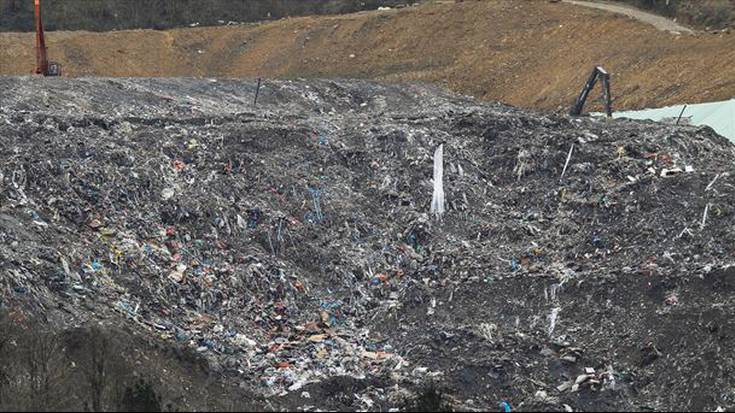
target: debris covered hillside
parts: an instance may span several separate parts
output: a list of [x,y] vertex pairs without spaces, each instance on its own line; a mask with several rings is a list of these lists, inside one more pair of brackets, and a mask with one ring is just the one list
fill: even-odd
[[[140,335],[189,350],[206,359],[210,377],[239,386],[266,400],[265,408],[376,410],[430,406],[495,410],[503,400],[520,410],[709,409],[733,407],[735,375],[732,252],[735,247],[732,164],[734,146],[708,129],[619,120],[557,117],[477,101],[425,85],[387,85],[358,81],[265,81],[255,106],[256,82],[173,79],[62,79],[0,78],[0,285],[2,310],[41,315],[58,330],[106,321],[128,327]],[[434,150],[443,142],[446,211],[441,220],[430,215]]]

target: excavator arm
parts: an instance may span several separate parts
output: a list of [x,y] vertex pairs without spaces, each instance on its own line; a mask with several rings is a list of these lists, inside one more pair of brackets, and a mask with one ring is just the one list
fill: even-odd
[[579,116],[582,112],[585,103],[590,93],[599,79],[601,80],[603,89],[603,97],[606,113],[608,117],[612,117],[612,106],[610,90],[610,74],[600,66],[596,66],[593,71],[570,112],[570,115],[575,116]]

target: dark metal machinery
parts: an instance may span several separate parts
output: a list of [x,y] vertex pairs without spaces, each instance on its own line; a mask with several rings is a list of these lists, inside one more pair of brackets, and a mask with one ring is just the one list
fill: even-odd
[[36,65],[34,73],[38,75],[49,76],[61,76],[61,65],[53,62],[49,62],[47,56],[47,48],[45,42],[41,9],[41,0],[35,0],[35,17],[36,39]]
[[590,93],[599,79],[601,80],[603,89],[603,97],[606,113],[608,117],[612,117],[612,102],[610,90],[610,74],[600,66],[596,66],[593,71],[569,114],[575,116],[579,116],[582,112],[583,108]]

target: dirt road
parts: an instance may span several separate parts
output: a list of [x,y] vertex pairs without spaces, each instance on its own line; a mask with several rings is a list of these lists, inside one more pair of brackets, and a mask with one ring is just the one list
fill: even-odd
[[599,9],[625,15],[651,25],[662,31],[668,31],[674,33],[685,33],[692,34],[694,31],[671,20],[661,16],[643,11],[630,6],[598,2],[574,0],[562,0],[566,3],[581,6]]
[[[210,27],[164,31],[141,30],[104,33],[54,32],[47,36],[52,60],[63,62],[67,76],[159,76],[301,78],[363,78],[390,81],[421,81],[442,84],[453,90],[488,100],[497,100],[517,106],[567,112],[593,65],[603,65],[613,76],[614,106],[619,109],[634,109],[686,102],[692,103],[733,98],[735,90],[735,42],[732,34],[708,34],[676,35],[623,15],[571,4],[542,1],[497,0],[425,5],[398,10],[367,12],[341,16],[296,18],[246,26]],[[34,64],[33,34],[4,33],[0,35],[0,74],[29,74]]]

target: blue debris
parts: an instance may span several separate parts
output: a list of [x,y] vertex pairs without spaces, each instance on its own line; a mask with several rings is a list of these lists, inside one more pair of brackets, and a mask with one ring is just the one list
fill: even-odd
[[604,246],[604,242],[601,237],[597,236],[594,236],[592,240],[592,244],[597,248],[603,248]]
[[512,412],[512,407],[510,403],[506,401],[502,401],[499,406],[501,412]]
[[329,314],[329,325],[335,325],[339,323],[341,316],[341,311],[340,311],[342,304],[340,301],[335,301],[331,302],[325,302],[321,304],[321,309]]
[[420,246],[417,235],[412,232],[408,235],[407,239],[408,243],[414,250],[414,251],[419,252]]
[[324,216],[322,212],[321,205],[321,199],[323,194],[321,189],[308,187],[308,190],[312,198],[314,210],[313,214],[309,213],[306,214],[305,219],[306,220],[313,223],[322,223],[324,220]]
[[381,342],[368,342],[365,346],[365,348],[369,351],[382,351],[384,347],[383,343]]
[[339,309],[342,305],[340,301],[334,301],[332,302],[325,302],[321,304],[321,308],[325,310],[328,310]]
[[134,317],[136,316],[136,312],[135,308],[128,302],[123,300],[118,302],[118,307],[122,310],[126,312],[127,312],[130,317]]
[[517,259],[516,258],[512,258],[511,263],[511,270],[514,272],[520,270],[520,265]]
[[47,225],[48,227],[48,223],[44,221],[36,211],[31,211],[31,214],[33,222],[38,225],[46,227]]
[[248,210],[249,215],[248,224],[247,224],[249,229],[256,229],[257,226],[261,216],[261,212],[259,208],[256,208]]
[[184,330],[178,329],[177,329],[175,333],[175,337],[178,342],[185,342],[189,340],[189,337]]

